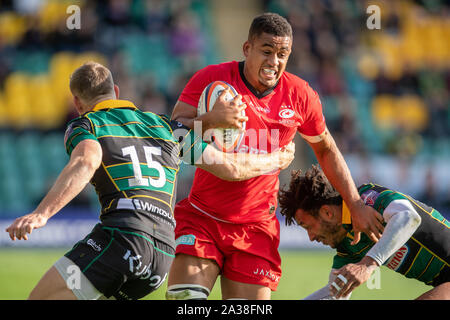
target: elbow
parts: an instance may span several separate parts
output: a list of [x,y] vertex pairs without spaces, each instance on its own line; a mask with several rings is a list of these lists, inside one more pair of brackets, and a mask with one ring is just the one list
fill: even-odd
[[414,212],[411,217],[411,221],[410,219],[412,225],[417,228],[419,227],[421,223],[421,219],[420,215],[416,212]]
[[80,158],[80,165],[85,171],[87,176],[93,176],[96,170],[100,167],[101,163],[101,157],[95,156],[86,156],[88,157],[84,157]]
[[414,210],[406,210],[404,211],[399,213],[399,220],[403,225],[407,226],[412,229],[410,230],[415,230],[420,226],[421,222],[421,218],[419,214]]

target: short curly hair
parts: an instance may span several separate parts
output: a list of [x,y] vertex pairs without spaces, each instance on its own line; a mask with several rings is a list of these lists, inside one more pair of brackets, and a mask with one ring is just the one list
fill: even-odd
[[278,197],[281,215],[285,216],[286,225],[290,225],[295,223],[295,214],[299,208],[306,211],[312,215],[317,216],[320,208],[324,205],[338,205],[342,204],[342,198],[340,195],[334,188],[318,165],[313,165],[303,176],[301,170],[295,170],[291,172],[291,181],[288,189],[280,189]]

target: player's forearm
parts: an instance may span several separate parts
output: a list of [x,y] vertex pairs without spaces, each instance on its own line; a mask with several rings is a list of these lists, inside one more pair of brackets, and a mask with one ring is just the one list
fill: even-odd
[[294,158],[295,152],[295,144],[291,142],[280,150],[269,154],[230,153],[221,152],[209,144],[204,150],[201,156],[194,165],[207,171],[224,180],[231,181],[238,181],[245,180],[265,174],[271,174],[285,168],[291,163]]
[[363,206],[364,204],[360,197],[357,189],[345,160],[335,143],[332,137],[329,134],[329,137],[325,143],[321,148],[313,148],[317,159],[328,180],[339,193],[349,208],[352,213],[354,207]]
[[197,161],[196,166],[207,171],[224,180],[231,181],[238,181],[245,180],[265,174],[273,173],[287,166],[293,158],[293,153],[280,152],[268,154],[229,153],[224,153],[219,151],[212,146],[208,146],[203,153],[202,158]]
[[201,163],[196,163],[196,166],[207,171],[224,180],[229,181],[237,181],[246,180],[278,169],[271,160],[272,158],[265,155],[251,155],[243,153],[230,153],[228,154],[215,151],[214,159],[203,157],[204,161]]
[[176,118],[172,118],[172,119],[180,122],[184,125],[190,128],[195,130],[197,134],[202,135],[207,130],[211,129],[213,125],[213,121],[211,120],[210,113],[206,113],[198,117],[186,117],[180,116]]
[[412,236],[419,226],[421,222],[421,219],[417,212],[411,206],[410,210],[404,210],[396,213],[391,217],[386,225],[382,236],[378,242],[369,250],[366,256],[370,257],[376,261],[380,266],[384,263]]
[[351,296],[351,294],[347,295],[348,296],[338,298],[331,294],[328,285],[314,292],[303,299],[304,300],[349,300]]
[[273,174],[288,167],[293,160],[295,155],[295,144],[292,142],[279,150],[268,154],[256,154],[240,153],[234,154],[236,161],[235,165],[238,169],[240,181],[266,174]]
[[43,199],[34,212],[40,214],[41,214],[47,218],[51,217],[59,211],[80,193],[89,182],[95,172],[95,168],[86,163],[80,156],[70,161],[60,174],[52,187]]
[[277,152],[273,153],[267,154],[256,154],[240,153],[230,154],[233,156],[231,161],[236,168],[237,174],[236,180],[245,180],[266,174],[271,174],[277,172],[280,168],[280,158],[281,154]]

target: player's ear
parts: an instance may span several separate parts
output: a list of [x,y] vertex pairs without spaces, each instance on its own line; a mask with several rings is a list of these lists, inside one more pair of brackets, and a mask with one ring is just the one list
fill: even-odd
[[84,113],[83,111],[83,107],[82,103],[79,98],[79,97],[74,95],[73,98],[73,102],[76,110],[80,115]]
[[243,53],[245,57],[248,57],[250,48],[251,45],[249,41],[248,40],[244,42],[243,47]]
[[116,99],[120,99],[119,98],[120,91],[119,88],[115,83],[114,87],[114,91],[116,96]]
[[320,209],[319,210],[319,214],[323,219],[328,220],[332,220],[334,216],[334,213],[331,207],[332,206],[326,205],[322,205]]

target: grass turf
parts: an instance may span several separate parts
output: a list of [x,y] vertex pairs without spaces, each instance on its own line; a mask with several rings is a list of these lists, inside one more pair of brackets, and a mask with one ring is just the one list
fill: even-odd
[[[21,300],[26,299],[29,293],[42,276],[61,255],[65,253],[68,249],[32,249],[0,248],[0,300]],[[272,300],[293,300],[302,299],[309,294],[325,285],[327,281],[333,256],[333,250],[313,251],[298,250],[294,251],[281,251],[283,273],[277,291],[272,293]],[[384,267],[380,271],[380,288],[369,289],[365,283],[354,291],[352,299],[365,300],[406,300],[413,299],[431,288],[418,281],[406,278]],[[160,289],[144,298],[144,300],[162,300],[168,283],[166,281]],[[218,280],[211,293],[210,298],[216,300],[220,299],[220,286]]]

